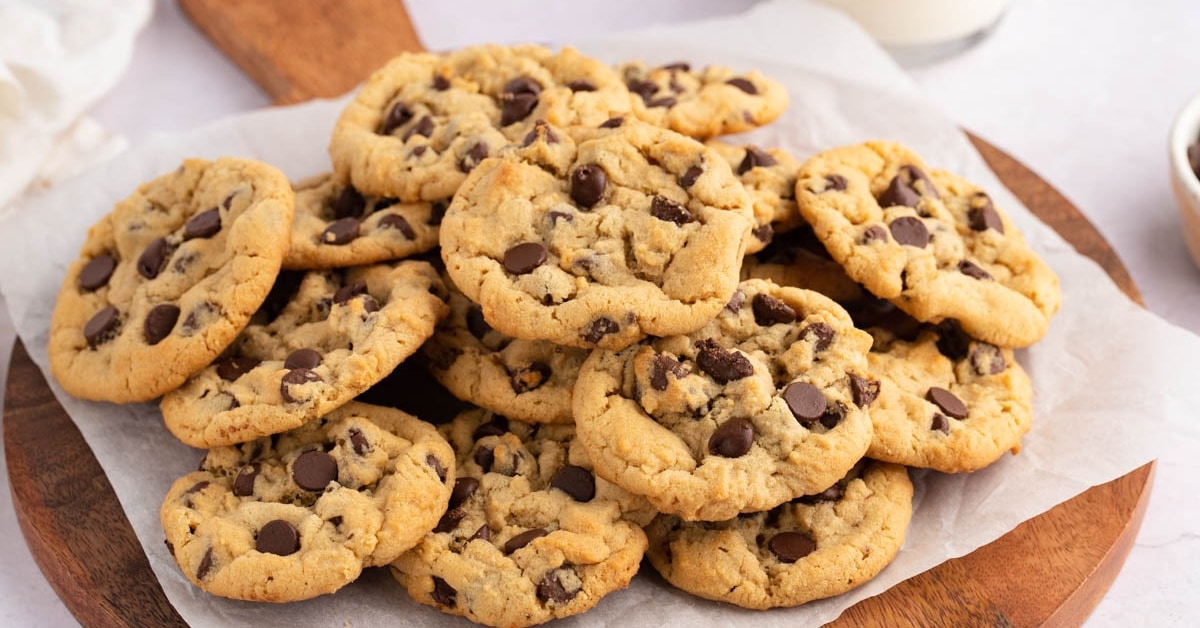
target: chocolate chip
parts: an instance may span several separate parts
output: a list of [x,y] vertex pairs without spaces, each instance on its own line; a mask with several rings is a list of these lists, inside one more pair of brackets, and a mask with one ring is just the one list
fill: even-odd
[[209,302],[205,301],[196,306],[185,318],[180,330],[180,335],[186,337],[190,337],[199,331],[206,319],[211,318],[217,311],[217,306]]
[[940,413],[935,413],[931,422],[930,429],[934,431],[939,431],[945,434],[950,433],[950,421],[947,417]]
[[115,307],[107,306],[91,317],[83,328],[83,334],[89,346],[93,348],[106,342],[114,337],[120,325],[119,314]]
[[342,245],[351,242],[359,236],[360,223],[358,219],[353,217],[345,217],[337,220],[329,224],[323,232],[321,236],[321,242],[326,244],[335,245]]
[[814,353],[820,352],[826,349],[831,343],[835,335],[834,331],[828,324],[821,322],[817,322],[809,325],[800,331],[800,339],[813,339],[814,343]]
[[539,599],[560,604],[569,602],[577,596],[582,587],[582,582],[578,575],[573,568],[565,566],[546,572],[537,585],[537,595]]
[[261,465],[256,462],[245,466],[240,469],[234,481],[233,492],[234,496],[249,496],[253,495],[256,478],[260,471]]
[[510,554],[524,547],[536,539],[548,535],[547,531],[540,528],[535,528],[516,535],[509,539],[504,545],[504,553]]
[[395,229],[401,232],[402,235],[409,240],[414,240],[416,236],[415,232],[407,220],[402,216],[398,214],[388,214],[379,219],[377,226],[378,229]]
[[647,107],[653,108],[660,107],[669,108],[673,106],[679,101],[674,97],[668,96],[651,100],[646,103]]
[[308,491],[322,491],[331,482],[335,481],[338,476],[338,463],[330,454],[317,450],[311,450],[301,454],[293,461],[292,476],[297,486]]
[[531,114],[538,104],[538,94],[525,92],[523,93],[507,93],[502,95],[500,99],[501,109],[501,115],[500,126],[506,126],[525,119]]
[[566,465],[557,471],[551,479],[550,486],[557,488],[565,492],[578,502],[589,502],[594,498],[596,490],[595,479],[592,473],[585,468],[573,465]]
[[991,228],[1002,234],[1004,233],[1003,222],[987,194],[978,191],[969,201],[971,206],[968,212],[968,221],[971,228],[976,231],[984,231]]
[[488,157],[490,150],[489,146],[486,142],[480,141],[471,146],[462,157],[459,163],[459,170],[464,173],[468,173],[474,169],[481,162]]
[[844,491],[843,487],[839,484],[835,483],[834,485],[819,493],[798,497],[797,501],[801,503],[810,505],[822,502],[833,501],[838,501],[843,497]]
[[685,189],[690,188],[704,172],[702,166],[698,165],[693,165],[688,168],[679,180],[679,184]]
[[478,479],[470,477],[459,477],[455,481],[449,500],[448,508],[456,508],[464,504],[479,487],[481,482]]
[[428,144],[421,144],[412,148],[408,156],[409,159],[418,158],[422,156],[427,152],[428,148]]
[[281,394],[286,402],[295,402],[300,400],[291,395],[290,387],[294,385],[301,385],[314,382],[321,381],[320,376],[311,370],[304,368],[299,368],[288,371],[281,379]]
[[502,93],[511,94],[520,94],[524,93],[536,95],[540,94],[542,90],[542,86],[536,81],[530,77],[526,76],[522,76],[511,80],[503,87]]
[[360,280],[340,287],[333,295],[332,300],[334,304],[343,305],[356,297],[367,293],[367,286],[365,281]]
[[745,301],[745,294],[738,289],[731,297],[729,301],[724,308],[734,314],[738,314]]
[[843,175],[837,174],[831,174],[826,176],[825,179],[826,188],[822,191],[844,191],[848,186],[848,180]]
[[747,146],[744,158],[740,163],[737,169],[737,175],[742,175],[754,168],[761,167],[769,167],[777,164],[777,160],[770,154],[754,146]]
[[674,375],[676,379],[681,379],[687,376],[690,372],[677,359],[670,355],[664,353],[657,355],[652,364],[650,379],[650,383],[653,388],[659,391],[664,391],[667,389],[669,382],[667,375],[669,373]]
[[607,183],[607,176],[605,171],[599,166],[595,164],[585,164],[578,167],[571,173],[570,194],[573,201],[582,209],[591,209],[602,199]]
[[740,77],[736,77],[726,81],[726,83],[737,88],[746,93],[752,95],[757,95],[758,91],[755,85],[747,79]]
[[753,365],[745,355],[736,352],[728,351],[722,347],[712,338],[697,341],[696,345],[699,350],[696,359],[699,368],[710,376],[720,384],[723,384],[750,376],[754,371]]
[[192,494],[200,491],[206,488],[210,485],[210,481],[201,481],[195,483],[184,492],[184,495]]
[[169,244],[165,238],[158,238],[152,242],[144,249],[137,262],[137,267],[139,274],[148,279],[153,279],[160,273],[169,254]]
[[660,66],[660,69],[669,71],[673,73],[676,72],[688,72],[691,68],[690,63],[685,61],[679,61],[670,63]]
[[964,402],[948,390],[938,387],[932,387],[927,391],[926,399],[933,403],[947,415],[953,418],[960,419],[965,419],[968,413],[967,407]]
[[898,173],[890,182],[888,186],[878,199],[878,203],[882,207],[902,206],[915,208],[919,205],[921,196],[907,183],[903,179]]
[[217,374],[222,380],[231,382],[236,380],[242,375],[259,365],[261,361],[254,358],[239,356],[228,356],[218,361],[216,365]]
[[836,401],[829,405],[820,420],[821,425],[828,429],[832,429],[839,425],[846,415],[848,411],[847,405],[840,401]]
[[438,91],[445,91],[451,87],[451,83],[447,77],[439,73],[435,73],[432,80],[432,87]]
[[804,382],[793,382],[784,388],[782,395],[793,416],[802,423],[810,423],[822,417],[827,407],[827,401],[823,392],[814,385]]
[[466,511],[461,508],[450,508],[445,512],[436,525],[433,530],[434,533],[447,533],[456,529],[459,524],[466,516]]
[[862,244],[868,244],[874,241],[888,242],[888,238],[887,231],[882,227],[878,225],[869,225],[864,231],[862,235]]
[[957,269],[963,274],[969,277],[980,280],[993,280],[993,277],[984,269],[971,261],[963,259],[957,266]]
[[370,448],[370,444],[368,440],[361,430],[357,428],[351,428],[348,433],[353,451],[360,456],[364,455]]
[[527,274],[543,264],[547,258],[547,250],[542,244],[533,242],[525,242],[509,248],[504,254],[503,265],[506,271],[515,275]]
[[431,212],[428,224],[436,226],[441,224],[449,205],[449,201],[445,200],[431,202]]
[[414,113],[409,109],[405,103],[401,101],[397,101],[390,110],[378,132],[383,135],[389,135],[397,128],[405,124],[412,119]]
[[674,223],[681,226],[696,221],[695,217],[681,204],[661,196],[656,195],[651,202],[651,208],[650,212],[652,216],[660,220]]
[[216,207],[192,216],[185,224],[184,233],[184,239],[203,238],[208,238],[219,232],[221,228],[221,219],[219,211]]
[[807,535],[797,532],[782,532],[775,535],[768,541],[768,548],[782,563],[793,563],[816,550],[816,542]]
[[443,579],[434,575],[432,578],[433,584],[433,589],[431,593],[431,598],[438,604],[452,608],[456,606],[456,599],[457,591],[452,587]]
[[877,398],[880,390],[880,381],[870,380],[852,373],[849,376],[851,389],[855,406],[864,407],[868,405]]
[[424,115],[402,135],[401,140],[407,142],[411,137],[416,136],[430,137],[435,129],[435,125],[431,116]]
[[584,79],[572,80],[565,85],[574,92],[589,92],[594,91],[598,88],[591,81]]
[[289,369],[311,369],[316,367],[322,362],[322,354],[315,350],[310,348],[302,348],[293,351],[287,356],[284,362],[284,368]]
[[728,458],[740,457],[748,453],[753,443],[754,435],[754,428],[752,423],[748,418],[740,417],[725,422],[714,431],[708,442],[708,450],[711,454]]
[[651,81],[635,79],[627,82],[627,88],[632,92],[640,96],[644,103],[648,103],[653,97],[658,90],[658,85]]
[[299,533],[293,525],[283,520],[275,519],[264,525],[259,531],[255,549],[260,552],[286,556],[290,555],[299,550],[300,542]]
[[1007,368],[1006,360],[998,347],[985,343],[979,342],[972,345],[969,354],[969,360],[975,372],[980,376],[1000,374]]
[[148,345],[156,345],[168,336],[174,327],[180,314],[180,308],[173,304],[159,304],[148,312],[144,321],[144,338]]
[[[430,453],[426,457],[426,464],[434,470],[440,481],[445,482],[447,475],[447,470],[441,461],[434,454]],[[356,452],[357,450],[357,444],[356,446]]]
[[348,185],[343,187],[336,199],[335,198],[331,206],[334,217],[338,219],[349,217],[360,217],[366,212],[366,201],[362,194],[352,186]]
[[197,568],[196,577],[199,580],[203,580],[208,574],[211,569],[213,560],[213,552],[211,547],[206,550],[206,551]]
[[612,129],[619,128],[623,124],[624,120],[624,116],[616,116],[609,119],[600,124],[598,128],[608,129]]
[[487,524],[485,523],[478,528],[469,540],[475,540],[477,539],[491,542],[491,530]]
[[893,238],[900,244],[923,248],[929,243],[930,237],[927,229],[921,219],[911,216],[901,216],[889,223],[889,229]]
[[972,340],[961,328],[960,324],[955,319],[945,319],[937,325],[938,338],[936,344],[940,353],[950,359],[956,361],[963,359],[967,356]]
[[776,324],[785,324],[794,322],[797,317],[796,311],[784,301],[765,293],[759,293],[752,298],[752,308],[756,323],[761,326],[770,326]]
[[472,304],[467,311],[465,316],[465,320],[468,331],[477,339],[482,340],[488,332],[492,331],[492,327],[485,320],[482,310],[478,305]]
[[518,370],[511,375],[510,382],[512,388],[515,394],[521,394],[536,389],[546,382],[551,377],[551,369],[549,365],[542,362],[533,362],[527,366]]
[[478,440],[488,436],[499,436],[508,432],[508,421],[506,417],[497,414],[493,414],[491,419],[477,427],[472,436],[472,440]]
[[78,287],[85,291],[93,291],[106,285],[116,267],[116,259],[110,255],[102,254],[92,259],[82,268],[78,277]]
[[591,321],[582,331],[582,337],[584,341],[590,344],[597,344],[604,336],[615,333],[620,332],[620,324],[607,317],[602,316]]
[[774,236],[774,227],[769,223],[767,224],[760,225],[752,230],[752,235],[762,243],[770,243]]

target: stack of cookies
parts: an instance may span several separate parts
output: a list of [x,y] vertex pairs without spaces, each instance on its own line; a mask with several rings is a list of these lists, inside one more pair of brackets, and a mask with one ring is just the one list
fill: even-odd
[[[789,104],[784,86],[756,72],[632,62],[612,67],[576,52],[524,45],[398,56],[370,77],[343,110],[330,141],[331,172],[291,184],[272,166],[244,159],[194,160],[138,189],[93,228],[60,293],[51,328],[51,370],[66,391],[84,398],[122,403],[159,399],[165,426],[184,443],[207,450],[199,470],[175,481],[160,510],[168,547],[186,576],[205,592],[238,599],[279,602],[315,597],[349,584],[367,567],[387,565],[415,601],[487,625],[524,626],[581,613],[633,580],[644,557],[669,583],[695,595],[755,609],[794,606],[848,591],[878,574],[899,552],[913,511],[909,467],[969,473],[1017,450],[1031,423],[1032,386],[1012,353],[1039,340],[1059,306],[1058,280],[984,191],[892,142],[837,147],[801,161],[783,150],[716,140],[772,122]],[[437,380],[433,385],[398,385],[390,374],[417,370]]]

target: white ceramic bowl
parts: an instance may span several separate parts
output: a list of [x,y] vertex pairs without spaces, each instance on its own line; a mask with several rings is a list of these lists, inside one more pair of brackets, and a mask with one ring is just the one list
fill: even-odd
[[1183,107],[1172,126],[1169,139],[1169,157],[1172,185],[1184,224],[1184,235],[1193,259],[1200,266],[1200,179],[1191,169],[1187,154],[1189,145],[1200,141],[1200,93]]

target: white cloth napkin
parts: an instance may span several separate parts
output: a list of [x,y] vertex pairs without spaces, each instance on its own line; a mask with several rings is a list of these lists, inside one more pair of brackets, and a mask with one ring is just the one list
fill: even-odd
[[0,40],[0,208],[4,208],[31,186],[46,187],[73,174],[86,165],[118,153],[126,145],[121,138],[108,132],[82,114],[113,86],[129,64],[136,35],[148,21],[153,9],[152,0],[0,0],[0,23],[5,31]]

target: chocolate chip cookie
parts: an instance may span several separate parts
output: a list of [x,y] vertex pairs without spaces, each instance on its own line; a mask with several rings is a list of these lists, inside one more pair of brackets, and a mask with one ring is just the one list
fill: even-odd
[[432,266],[420,260],[345,269],[282,273],[267,301],[223,356],[163,398],[160,405],[167,428],[184,443],[203,448],[229,445],[292,429],[323,416],[372,386],[420,347],[446,312],[445,289]]
[[717,140],[710,140],[705,143],[727,161],[752,198],[755,221],[755,226],[747,246],[747,253],[755,253],[769,245],[775,234],[789,231],[804,224],[795,201],[795,183],[800,164],[790,153],[780,148],[763,149],[751,144],[745,145],[736,145]]
[[527,626],[584,612],[609,593],[626,587],[636,573],[647,544],[641,526],[654,516],[644,502],[594,474],[586,454],[575,442],[572,425],[529,425],[480,410],[470,410],[440,429],[458,453],[458,474],[448,508],[432,532],[392,564],[394,575],[416,602],[490,626]]
[[446,279],[450,294],[450,313],[439,325],[433,336],[422,348],[431,372],[450,392],[461,399],[511,418],[530,423],[572,423],[571,398],[580,367],[589,352],[583,349],[558,345],[550,342],[514,339],[495,330],[484,319],[480,306],[468,300]]
[[876,295],[893,301],[898,307],[924,323],[956,318],[970,336],[1004,347],[1026,347],[1042,337],[1062,301],[1057,275],[1025,242],[1019,230],[984,191],[951,173],[929,170],[920,157],[900,144],[870,141],[860,145],[836,148],[816,155],[803,164],[795,190],[801,212],[833,258],[845,268],[849,276]]
[[645,529],[651,541],[647,554],[651,564],[671,584],[694,595],[753,609],[790,607],[840,594],[866,583],[892,562],[903,544],[912,514],[913,487],[905,466],[865,460],[841,480],[820,492],[793,500],[767,512],[751,513],[717,523],[685,522],[674,516],[661,515]]
[[362,193],[409,202],[449,199],[474,166],[506,145],[525,137],[537,119],[565,128],[577,125],[594,126],[632,109],[632,98],[613,69],[568,47],[556,52],[537,45],[504,46],[484,44],[445,54],[406,53],[394,58],[370,77],[339,116],[328,148],[336,171]]
[[159,512],[167,543],[184,574],[198,587],[214,595],[244,600],[278,602],[306,599],[334,591],[356,579],[364,567],[386,565],[419,541],[436,523],[447,505],[455,479],[455,461],[451,448],[434,427],[402,411],[352,402],[298,429],[236,446],[213,449],[206,454],[200,469],[174,482]]
[[970,338],[950,321],[936,327],[925,326],[916,338],[907,340],[883,328],[871,328],[876,341],[867,359],[872,378],[878,382],[878,397],[870,408],[875,433],[868,455],[874,458],[951,473],[973,471],[986,467],[1008,452],[1018,453],[1022,439],[1032,425],[1032,383],[1010,350]]
[[644,120],[699,139],[747,131],[765,125],[779,117],[787,107],[790,99],[785,86],[755,70],[743,74],[727,67],[712,65],[699,69],[693,69],[689,63],[681,62],[651,68],[638,60],[621,65],[617,68],[630,92],[634,94],[635,115]]
[[873,436],[867,398],[869,334],[855,328],[847,312],[819,293],[780,286],[761,280],[747,280],[714,321],[692,334],[650,339],[620,351],[595,350],[584,363],[574,393],[574,410],[579,437],[601,476],[648,499],[658,510],[690,520],[724,520],[740,513],[765,510],[801,495],[819,492],[836,482],[865,454]]
[[294,204],[293,194],[285,176],[272,166],[251,160],[225,158],[214,161],[188,159],[175,171],[143,184],[90,229],[78,259],[68,268],[52,314],[48,352],[52,372],[64,390],[80,398],[118,402],[149,401],[176,387],[213,360],[237,335],[269,292],[287,249]]
[[694,331],[718,313],[733,293],[752,220],[750,199],[724,160],[698,142],[670,131],[628,119],[615,128],[575,145],[571,137],[545,124],[527,142],[476,168],[447,211],[441,233],[442,256],[452,280],[468,298],[481,305],[485,320],[495,329],[510,336],[577,347],[619,349],[646,335],[670,335]]
[[449,201],[402,203],[394,198],[364,196],[351,185],[340,181],[331,172],[306,179],[295,184],[296,209],[291,234],[291,245],[283,264],[285,269],[320,269],[372,264],[408,257],[431,250],[438,245],[438,225]]
[[768,279],[780,285],[796,287],[819,292],[831,298],[844,306],[872,298],[860,285],[848,276],[842,266],[833,260],[807,224],[774,236],[770,244],[760,251],[744,258],[742,268],[742,278]]

